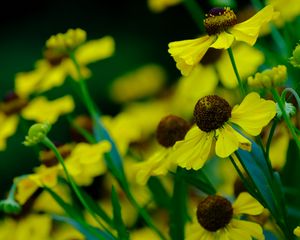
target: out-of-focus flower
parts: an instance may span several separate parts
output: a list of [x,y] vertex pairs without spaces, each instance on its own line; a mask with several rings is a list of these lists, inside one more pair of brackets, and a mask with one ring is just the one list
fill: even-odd
[[276,11],[280,12],[280,17],[278,17],[275,21],[276,26],[282,26],[285,22],[289,22],[293,21],[296,17],[300,15],[300,8],[299,1],[297,0],[267,0],[266,3],[272,5]]
[[17,220],[14,220],[10,218],[6,218],[0,222],[0,239],[3,240],[12,239],[21,240],[25,239],[38,240],[45,240],[50,239],[50,234],[52,226],[52,223],[50,215],[44,214],[31,214]]
[[186,135],[185,139],[176,143],[171,156],[176,160],[178,165],[184,168],[197,170],[202,167],[207,160],[213,146],[215,145],[215,152],[217,156],[224,158],[228,157],[239,148],[251,151],[251,142],[238,131],[232,127],[232,124],[236,124],[247,133],[253,136],[257,136],[261,132],[262,128],[268,124],[276,114],[276,106],[273,101],[261,99],[257,93],[253,92],[246,96],[240,105],[236,105],[233,110],[226,100],[216,95],[212,95],[201,98],[197,103],[195,107],[194,114],[196,126],[192,127]]
[[168,172],[176,169],[176,164],[170,156],[172,149],[173,145],[178,141],[184,139],[186,132],[190,129],[190,124],[183,119],[179,117],[173,115],[169,115],[163,118],[162,118],[157,127],[156,136],[157,140],[160,144],[161,148],[148,159],[145,161],[138,163],[136,167],[136,180],[138,183],[143,185],[147,183],[149,177],[153,176],[166,175]]
[[[103,156],[106,152],[110,151],[111,146],[108,141],[102,141],[96,144],[79,143],[73,147],[71,151],[65,156],[65,164],[68,171],[78,185],[84,185],[82,186],[90,185],[95,177],[101,175],[106,172],[106,167]],[[29,198],[38,188],[42,188],[45,186],[52,188],[57,185],[57,176],[65,176],[61,165],[58,165],[58,160],[51,158],[41,160],[44,164],[34,169],[34,173],[28,175],[17,182],[17,190],[16,199],[20,204],[24,204]],[[40,154],[44,157],[45,154]]]
[[37,61],[34,70],[29,72],[24,72],[16,74],[15,85],[16,93],[21,96],[25,97],[35,92],[40,93],[48,90],[54,87],[57,87],[63,84],[67,76],[71,76],[74,80],[78,80],[79,78],[75,65],[69,57],[69,53],[61,50],[61,48],[66,49],[69,44],[73,45],[74,55],[81,69],[81,74],[86,78],[90,76],[90,72],[86,65],[109,57],[113,55],[115,47],[114,39],[110,36],[106,36],[100,39],[83,42],[82,34],[81,32],[79,37],[71,41],[67,40],[67,39],[74,37],[72,34],[64,37],[64,34],[59,34],[50,38],[51,39],[47,40],[51,42],[46,45],[49,45],[44,54],[44,59]]
[[295,231],[293,231],[296,236],[299,237],[300,237],[300,226],[298,226],[293,230]]
[[148,6],[150,10],[156,13],[162,12],[163,11],[169,7],[174,6],[180,3],[182,1],[180,0],[148,0]]
[[241,220],[240,218],[242,214],[255,215],[262,213],[264,208],[248,193],[244,192],[239,195],[233,204],[225,198],[217,195],[213,196],[209,196],[200,201],[194,214],[194,217],[192,223],[188,223],[186,229],[186,239],[189,240],[196,239],[201,240],[205,240],[209,239],[212,240],[225,239],[240,240],[242,235],[246,239],[250,239],[253,237],[260,240],[264,239],[263,229],[259,224],[245,220]]
[[176,62],[176,66],[181,72],[185,76],[189,75],[192,70],[201,60],[209,48],[224,49],[228,49],[233,44],[234,40],[245,42],[251,45],[254,45],[258,37],[260,29],[263,25],[271,21],[278,14],[274,12],[272,5],[268,5],[249,19],[241,23],[237,23],[237,18],[233,11],[228,8],[214,8],[208,13],[207,18],[203,21],[208,35],[200,37],[196,39],[179,41],[169,43],[169,52]]
[[6,139],[15,133],[19,122],[19,115],[28,120],[32,120],[38,122],[47,122],[51,124],[55,123],[61,115],[72,112],[74,108],[74,102],[72,97],[68,95],[51,101],[49,101],[43,96],[37,97],[30,101],[26,98],[19,97],[16,93],[12,93],[2,102],[0,102],[0,150],[4,150],[6,147]]
[[293,51],[293,55],[292,56],[289,60],[291,64],[295,67],[300,68],[300,44],[297,44],[297,45]]
[[254,87],[268,88],[278,86],[283,84],[287,79],[287,71],[286,66],[282,65],[278,65],[277,67],[273,67],[272,69],[267,69],[260,73],[256,73],[254,77],[250,76],[249,78],[248,76],[248,85]]
[[136,100],[154,95],[161,90],[166,80],[166,76],[165,72],[162,67],[153,64],[149,64],[142,67],[136,70],[137,71],[130,72],[114,80],[111,86],[110,94],[113,100],[120,103]]

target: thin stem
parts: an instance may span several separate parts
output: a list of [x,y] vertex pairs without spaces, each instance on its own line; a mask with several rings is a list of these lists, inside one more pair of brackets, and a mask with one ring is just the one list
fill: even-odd
[[276,117],[274,120],[271,128],[270,131],[267,141],[266,146],[266,154],[268,158],[269,159],[270,159],[269,156],[271,142],[275,131],[277,125],[279,121],[278,117],[277,119]]
[[238,83],[241,93],[242,96],[244,97],[246,95],[246,91],[245,90],[239,74],[236,64],[234,57],[233,52],[231,48],[228,48],[227,51],[229,55],[232,66],[237,79]]
[[196,23],[201,32],[205,32],[205,29],[203,24],[204,14],[202,10],[198,4],[195,0],[183,0],[183,3],[185,7],[189,12],[193,19]]
[[295,128],[291,121],[290,117],[287,114],[285,110],[284,104],[282,100],[277,91],[273,88],[271,90],[272,94],[278,105],[282,113],[282,115],[293,137],[300,151],[300,143],[297,135],[294,128]]
[[299,106],[297,106],[300,110],[300,98],[296,91],[292,88],[286,88],[282,91],[281,98],[283,100],[285,100],[287,93],[290,92],[295,98],[297,102],[297,105]]
[[70,184],[76,195],[82,204],[92,216],[101,227],[107,230],[105,226],[103,225],[94,212],[89,206],[80,192],[77,185],[76,184],[69,173],[64,162],[64,160],[60,153],[57,149],[56,147],[51,140],[47,137],[45,137],[45,138],[42,142],[43,144],[53,151],[56,157],[59,161],[63,169],[68,181]]

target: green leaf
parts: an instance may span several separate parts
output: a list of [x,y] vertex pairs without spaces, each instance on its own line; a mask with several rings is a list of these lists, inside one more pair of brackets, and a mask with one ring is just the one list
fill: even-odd
[[252,140],[252,151],[250,152],[241,149],[237,150],[240,157],[240,160],[245,169],[249,174],[257,187],[262,196],[263,200],[267,205],[266,207],[274,214],[278,213],[277,205],[274,198],[274,194],[272,191],[273,188],[271,184],[271,179],[265,157],[260,147]]
[[[52,215],[52,218],[57,221],[59,221],[67,223],[71,225],[81,233],[84,235],[86,240],[99,240],[99,238],[90,233],[86,227],[81,223],[71,218],[66,217],[57,215]],[[88,227],[91,229],[93,229],[93,231],[101,235],[102,237],[101,239],[111,240],[115,240],[115,238],[108,234],[98,229],[91,226]]]
[[148,182],[147,184],[152,194],[154,200],[159,207],[165,208],[169,208],[170,206],[170,201],[171,201],[170,197],[165,188],[161,182],[157,177],[151,177]]
[[203,169],[196,170],[190,169],[192,170],[181,169],[181,171],[177,174],[180,174],[181,178],[185,180],[188,183],[207,194],[212,195],[216,193],[216,191],[214,187],[210,181],[205,174],[203,170]]
[[173,193],[171,201],[170,214],[170,235],[172,240],[180,240],[185,239],[184,236],[184,229],[185,223],[188,217],[186,203],[187,205],[187,185],[185,181],[183,181],[182,176],[182,172],[184,172],[184,169],[178,167],[176,173],[174,177],[174,184]]
[[[88,232],[88,236],[92,237],[94,237],[89,239],[99,239],[103,240],[108,239],[115,239],[110,235],[108,235],[108,234],[93,227],[86,223],[82,216],[80,212],[67,203],[58,195],[53,191],[49,188],[45,187],[44,188],[54,199],[64,210],[69,216],[71,218],[78,224],[77,227],[81,226],[80,227],[81,231],[82,230],[81,234],[87,234]],[[105,237],[106,235],[111,236],[111,238],[107,238]]]
[[85,200],[90,207],[93,212],[94,210],[94,213],[103,219],[111,228],[115,228],[113,220],[108,216],[106,212],[102,209],[100,205],[95,202],[84,190],[78,187],[78,189]]
[[117,229],[119,239],[126,240],[130,239],[129,238],[129,234],[124,223],[122,219],[121,212],[121,207],[119,201],[118,196],[114,187],[113,185],[112,187],[112,194],[111,192],[112,198],[113,212],[115,227],[116,225],[116,231]]

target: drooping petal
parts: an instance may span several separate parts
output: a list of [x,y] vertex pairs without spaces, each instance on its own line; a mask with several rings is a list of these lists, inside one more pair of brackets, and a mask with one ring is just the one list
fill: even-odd
[[257,215],[262,213],[264,208],[261,204],[248,193],[246,192],[242,192],[237,198],[233,204],[234,214],[237,215],[242,214]]
[[251,148],[251,144],[249,140],[244,137],[235,130],[228,124],[226,124],[221,128],[219,129],[218,134],[218,138],[216,142],[216,154],[220,157],[224,158],[229,156],[239,148],[244,148],[242,149],[250,150]]
[[225,32],[221,32],[221,33],[217,35],[217,39],[211,46],[212,48],[221,49],[228,49],[232,44],[234,40],[234,36],[232,34]]
[[240,105],[236,105],[233,109],[231,114],[232,116],[230,121],[238,125],[246,132],[251,135],[256,136],[261,132],[262,128],[266,126],[272,119],[276,113],[276,105],[273,101],[260,98],[259,93],[252,92],[246,96]]
[[71,96],[67,95],[67,96],[62,97],[52,101],[48,101],[45,97],[38,97],[32,100],[22,111],[22,116],[26,119],[30,120],[34,120],[38,122],[43,122],[47,121],[51,124],[52,124],[57,121],[57,120],[60,115],[72,112],[75,106],[74,103],[73,99]]
[[196,64],[197,65],[200,61],[211,45],[216,39],[216,36],[209,36],[207,35],[196,39],[177,41],[169,43],[168,47],[169,47],[168,53],[169,52],[176,62],[176,67],[181,71],[182,75],[186,76],[190,74],[190,73]]
[[242,41],[247,43],[251,45],[254,45],[258,37],[259,33],[260,30],[263,25],[269,22],[278,15],[276,11],[275,13],[273,7],[274,6],[268,5],[261,10],[249,19],[241,23],[235,25],[231,28],[227,30],[234,35],[235,39],[238,41]]
[[214,132],[207,133],[202,131],[195,125],[186,135],[185,139],[181,141],[176,142],[174,146],[174,151],[169,155],[173,156],[170,158],[176,159],[177,164],[181,167],[188,169],[192,169],[197,170],[201,168],[207,160],[210,153],[214,137]]
[[100,60],[107,58],[113,55],[113,54],[115,50],[115,44],[114,40],[111,36],[107,36],[97,40],[92,40],[85,43],[79,47],[76,51],[76,58],[80,64],[86,65],[87,64]]
[[[262,227],[258,224],[253,222],[246,221],[244,220],[232,219],[229,225],[229,231],[228,231],[231,236],[243,236],[243,238],[236,238],[237,239],[235,240],[244,239],[242,240],[247,239],[251,240],[252,238],[253,237],[258,240],[264,240],[265,238],[264,236]],[[235,239],[235,238],[229,238],[231,239]]]
[[165,175],[169,170],[172,163],[168,157],[169,154],[171,149],[165,149],[163,148],[150,157],[147,161],[139,163],[137,166],[137,170],[136,179],[137,183],[142,184],[140,185],[145,185],[150,177],[152,176]]

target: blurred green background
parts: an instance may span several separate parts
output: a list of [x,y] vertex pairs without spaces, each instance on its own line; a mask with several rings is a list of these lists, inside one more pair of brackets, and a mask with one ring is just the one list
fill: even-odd
[[[0,97],[3,98],[7,92],[13,89],[15,73],[33,70],[35,61],[41,58],[45,41],[52,35],[61,32],[65,32],[70,28],[81,28],[87,31],[88,39],[100,38],[106,35],[112,35],[116,42],[116,51],[113,57],[90,65],[93,75],[88,81],[90,92],[102,111],[107,114],[116,114],[120,107],[109,100],[107,92],[107,88],[110,81],[123,74],[147,63],[158,63],[164,67],[168,75],[168,84],[179,78],[179,73],[167,51],[167,45],[171,41],[184,39],[199,34],[196,24],[182,5],[172,7],[161,13],[157,14],[150,11],[147,6],[147,1],[97,1],[93,0],[87,1],[33,1],[9,1],[3,6],[0,16],[1,31],[0,46],[0,60],[1,64],[0,79]],[[28,126],[20,125],[16,135],[9,138],[7,150],[0,153],[0,169],[1,183],[0,192],[2,198],[10,186],[14,176],[32,172],[33,167],[39,164],[32,148],[27,148],[21,144],[27,131]],[[63,117],[50,133],[54,139],[62,140],[68,137],[69,132],[65,127],[66,121]],[[52,95],[61,95],[71,91],[67,80],[63,87],[47,94]],[[81,112],[85,111],[79,103],[76,111]]]

